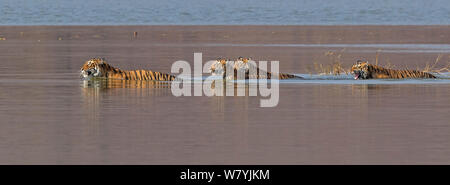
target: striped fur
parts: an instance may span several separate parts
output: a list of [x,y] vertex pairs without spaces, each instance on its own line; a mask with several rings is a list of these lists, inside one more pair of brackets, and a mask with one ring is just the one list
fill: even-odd
[[[250,59],[252,58],[246,58],[240,57],[235,61],[234,61],[223,59],[217,59],[216,62],[211,65],[210,70],[213,75],[223,76],[223,78],[228,79],[237,79],[238,77],[238,73],[242,72],[242,74],[245,74],[245,79],[271,79],[272,75],[272,73],[261,70],[255,65],[251,63],[248,62],[253,60]],[[279,73],[279,78],[277,79],[302,79],[302,77],[297,76],[290,74],[283,73]],[[226,75],[227,65],[231,70],[231,66],[234,71],[233,76],[226,76],[227,74]],[[256,71],[256,74],[250,74],[250,71]]]
[[370,64],[367,62],[363,62],[359,59],[356,64],[352,66],[351,71],[354,76],[355,79],[385,79],[389,78],[393,79],[414,78],[436,78],[435,76],[429,73],[415,70],[401,70],[387,69],[380,66]]
[[143,80],[148,81],[146,80],[159,81],[172,81],[176,79],[176,77],[172,75],[159,72],[154,72],[150,70],[123,70],[113,67],[107,63],[106,63],[104,59],[93,58],[85,62],[81,69],[81,76],[85,78],[85,79],[89,79],[93,77],[101,77],[113,79],[132,80]]

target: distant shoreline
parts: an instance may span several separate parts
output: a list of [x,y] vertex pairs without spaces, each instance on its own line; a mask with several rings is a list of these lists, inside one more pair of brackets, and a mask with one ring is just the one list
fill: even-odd
[[[0,36],[6,37],[11,39],[18,38],[16,32],[26,32],[30,35],[38,36],[37,33],[46,32],[52,33],[61,32],[77,32],[89,34],[100,33],[108,34],[113,34],[115,39],[129,39],[128,33],[139,32],[139,38],[151,41],[162,41],[166,43],[180,42],[174,37],[161,37],[161,34],[172,35],[200,35],[204,34],[217,35],[217,38],[212,37],[207,39],[211,42],[238,43],[275,43],[284,44],[288,43],[305,44],[351,44],[355,43],[362,44],[366,43],[381,44],[450,44],[450,25],[286,25],[282,26],[278,25],[112,25],[108,26],[104,25],[54,25],[50,26],[44,25],[13,25],[11,26],[0,26]],[[198,39],[193,39],[191,42],[196,43]],[[222,34],[224,38],[219,38]]]
[[0,26],[0,49],[4,51],[2,55],[14,61],[19,58],[45,54],[40,60],[57,59],[64,60],[58,57],[69,57],[73,62],[73,68],[78,68],[80,63],[92,57],[104,57],[113,64],[122,68],[135,68],[137,63],[144,63],[149,65],[141,68],[149,68],[164,72],[168,72],[172,63],[178,60],[185,60],[192,63],[194,52],[202,52],[204,62],[220,57],[229,58],[235,58],[240,56],[251,57],[256,60],[280,60],[280,70],[289,73],[308,73],[316,70],[318,64],[328,65],[338,59],[345,67],[351,66],[357,59],[364,59],[375,62],[377,55],[381,65],[392,64],[399,68],[410,68],[423,67],[428,63],[434,63],[438,56],[443,55],[441,60],[436,66],[437,68],[446,66],[450,53],[450,25],[446,26],[347,26],[343,25],[335,26],[238,26],[188,26],[184,25],[158,26],[85,26]]
[[450,26],[450,24],[1,24],[0,22],[0,26]]

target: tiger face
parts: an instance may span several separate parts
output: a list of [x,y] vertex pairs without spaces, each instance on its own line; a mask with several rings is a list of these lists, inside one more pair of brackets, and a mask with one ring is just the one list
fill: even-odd
[[247,62],[252,61],[252,58],[244,58],[240,57],[240,59],[245,63],[249,63]]
[[85,63],[82,67],[79,75],[85,79],[89,79],[95,77],[100,77],[104,74],[102,66],[105,65],[104,59],[98,59],[94,58],[85,62]]
[[212,64],[210,68],[210,72],[214,75],[222,75],[224,74],[227,61],[226,59],[219,59],[221,58],[217,59],[215,63]]
[[[235,61],[234,65],[234,69],[236,73],[236,75],[241,74],[248,75],[250,70],[250,68],[256,68],[255,64],[256,63],[250,63],[248,62],[253,60],[251,58],[247,58],[239,57],[237,61]],[[256,69],[255,70],[251,70],[256,72]]]
[[354,79],[368,79],[369,75],[370,77],[369,67],[369,63],[366,61],[364,61],[358,60],[356,64],[353,65],[351,69],[351,73],[354,75]]
[[236,60],[238,61],[235,61],[234,65],[234,69],[238,71],[244,70],[242,71],[248,71],[249,68],[248,63],[251,59],[252,58],[246,58],[240,57]]

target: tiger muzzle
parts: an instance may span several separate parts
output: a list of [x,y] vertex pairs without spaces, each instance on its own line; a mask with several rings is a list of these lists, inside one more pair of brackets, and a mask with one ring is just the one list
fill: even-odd
[[355,81],[356,80],[360,79],[362,75],[361,72],[362,71],[354,71],[352,72],[354,76]]

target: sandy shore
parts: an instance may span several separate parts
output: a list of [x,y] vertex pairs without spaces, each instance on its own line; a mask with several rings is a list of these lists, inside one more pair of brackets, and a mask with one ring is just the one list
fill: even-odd
[[[379,60],[382,64],[391,63],[398,67],[407,67],[412,68],[423,67],[426,62],[432,63],[440,53],[445,55],[437,67],[444,66],[448,60],[448,48],[444,52],[394,51],[381,45],[363,48],[347,46],[354,44],[405,44],[409,45],[422,44],[450,44],[450,26],[0,26],[0,48],[3,52],[0,57],[9,61],[22,57],[34,57],[38,60],[69,60],[72,64],[70,68],[78,68],[82,62],[91,57],[104,57],[118,66],[127,68],[140,67],[150,67],[155,70],[169,71],[171,64],[177,60],[185,60],[192,62],[194,52],[203,52],[204,61],[219,57],[234,58],[241,56],[249,56],[257,60],[280,60],[280,70],[287,72],[300,73],[314,72],[313,63],[329,64],[336,59],[325,54],[332,52],[337,55],[341,54],[340,61],[347,67],[359,59],[375,60],[376,52],[380,52]],[[335,44],[327,48],[326,44]],[[337,47],[336,44],[345,44]],[[145,65],[141,66],[144,60]]]
[[162,43],[183,43],[187,42],[198,43],[279,43],[325,44],[326,43],[343,44],[366,43],[408,43],[419,44],[423,43],[446,44],[450,43],[450,26],[358,26],[341,25],[343,26],[0,26],[1,35],[10,39],[46,39],[51,40],[61,36],[66,40],[77,40],[81,41],[100,40],[110,40],[121,41],[128,40],[133,36],[133,32],[138,32],[138,40],[142,41]]

